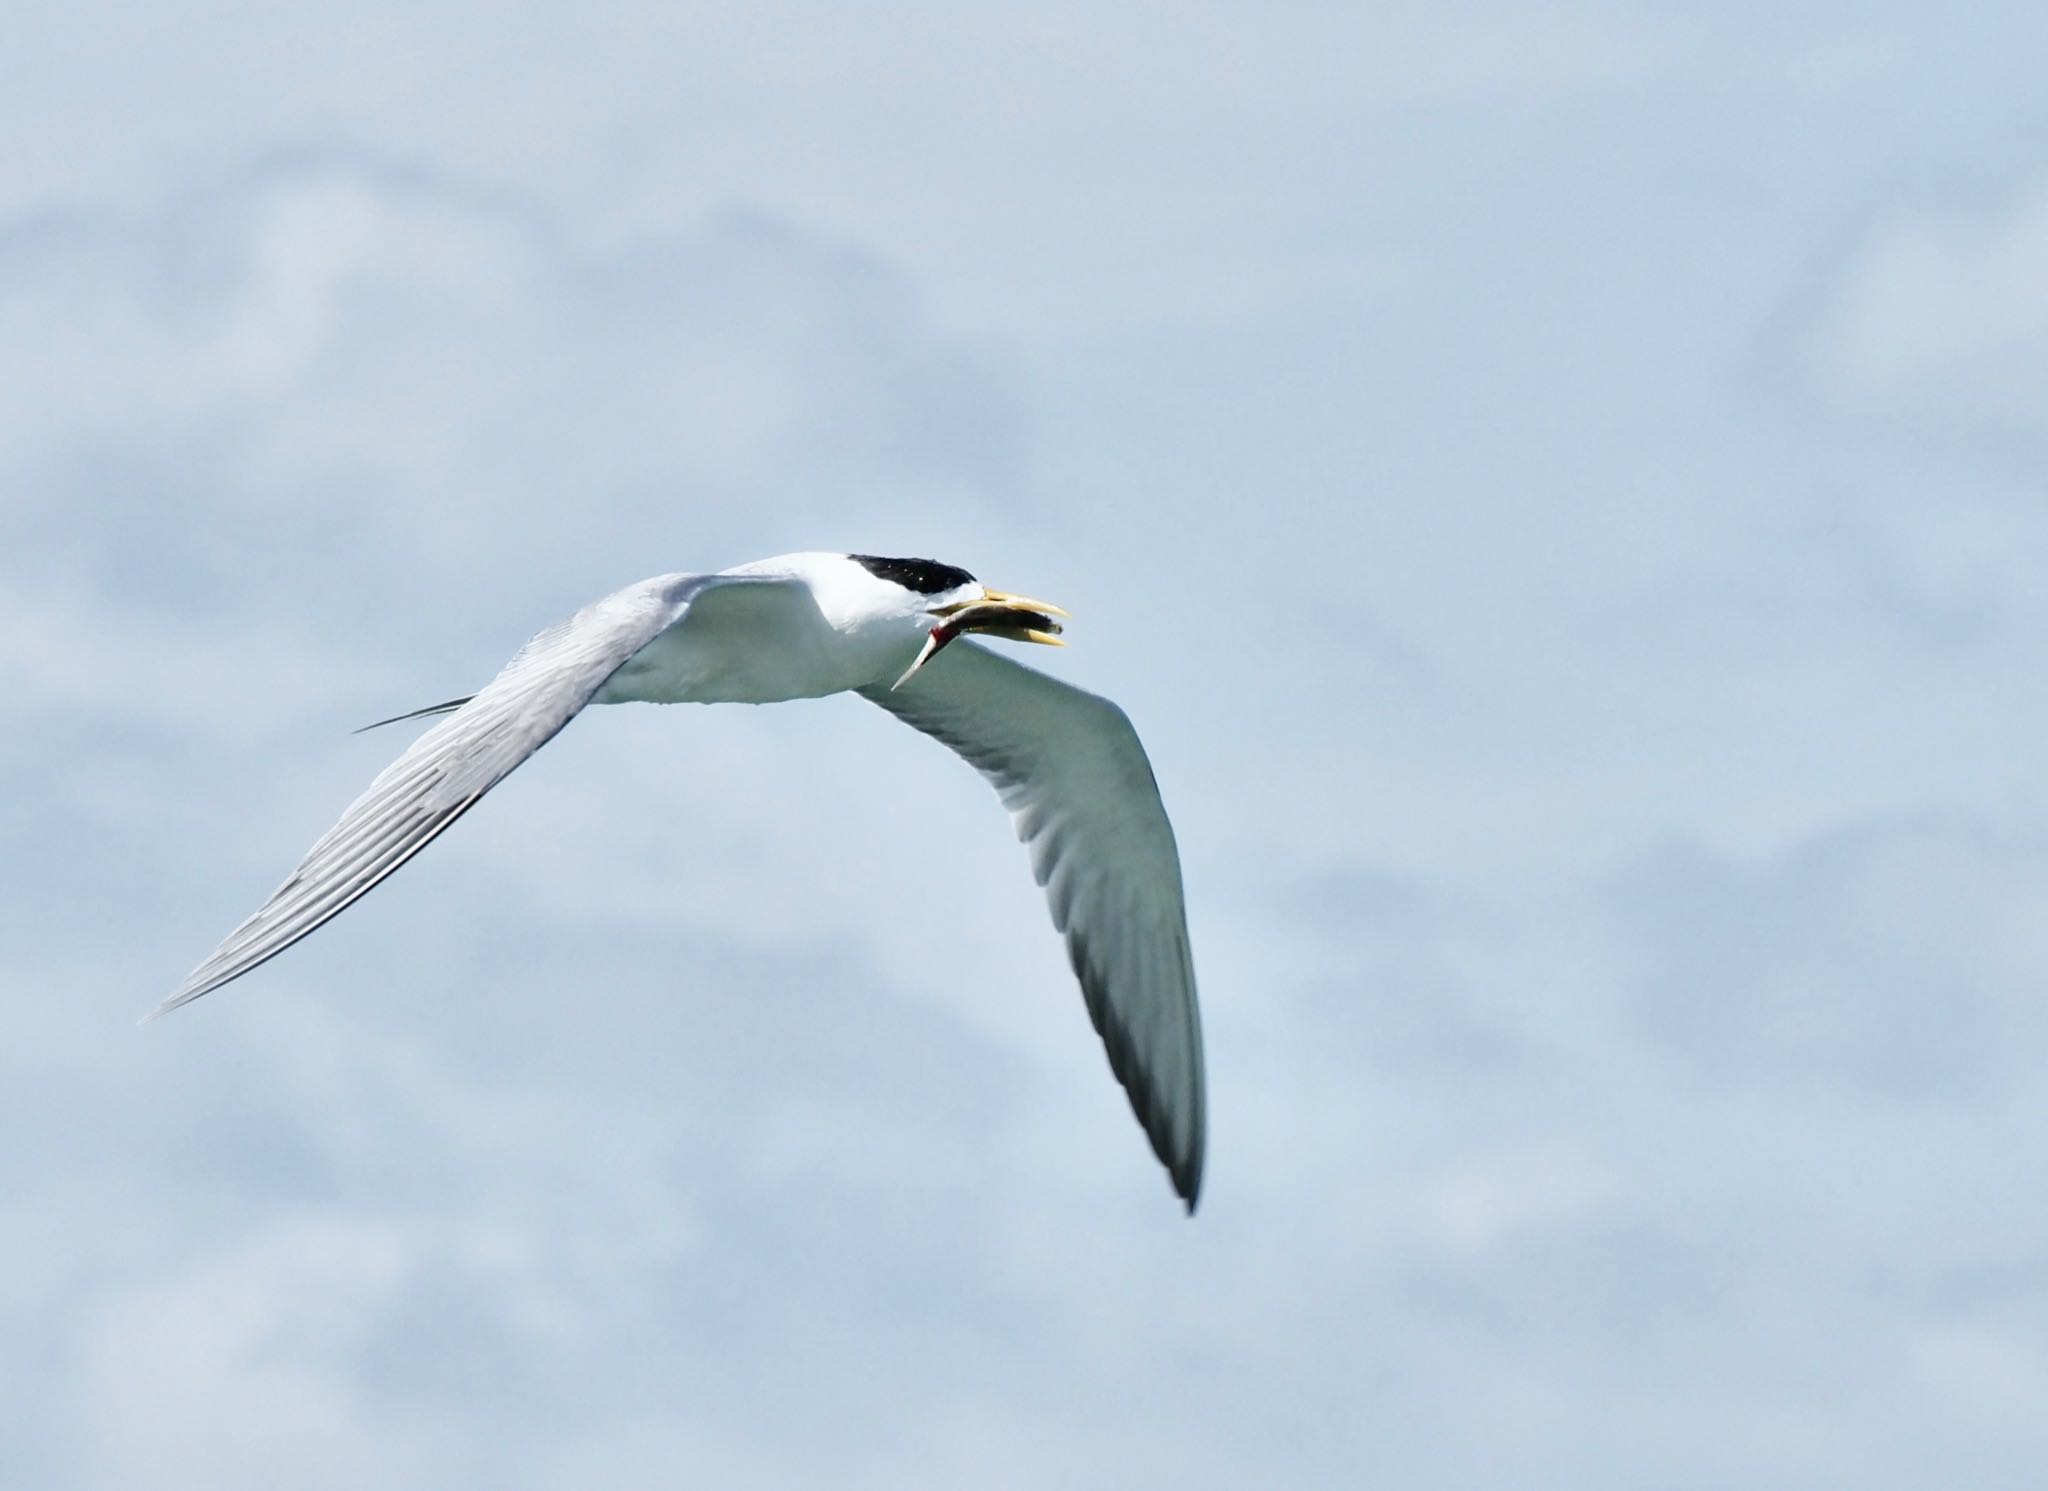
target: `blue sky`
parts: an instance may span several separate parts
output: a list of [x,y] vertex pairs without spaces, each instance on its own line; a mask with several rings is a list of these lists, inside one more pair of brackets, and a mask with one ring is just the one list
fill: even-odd
[[[1608,1488],[2031,1486],[2048,1447],[2048,708],[2035,684],[2048,643],[2048,98],[2038,85],[2048,23],[2027,6],[1307,5],[242,8],[160,1],[20,10],[0,74],[0,791],[0,1002],[12,1036],[0,1050],[0,1439],[21,1482],[50,1488],[1305,1485]],[[143,1031],[132,1026],[259,899],[395,747],[349,727],[474,685],[532,631],[621,582],[808,547],[935,555],[1076,613],[1053,672],[1124,701],[1146,736],[1182,842],[1209,1041],[1213,1145],[1203,1212],[1185,1222],[1121,1104],[1000,810],[972,772],[852,699],[756,710],[605,709],[579,722],[399,879],[263,972]]]

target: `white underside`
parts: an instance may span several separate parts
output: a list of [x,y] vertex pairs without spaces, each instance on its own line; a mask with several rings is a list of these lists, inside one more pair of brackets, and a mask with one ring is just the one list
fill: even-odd
[[682,619],[644,646],[595,693],[592,703],[766,703],[825,696],[896,677],[914,656],[923,639],[900,624],[834,627],[820,610],[810,590],[804,585],[766,582],[719,585],[696,595]]

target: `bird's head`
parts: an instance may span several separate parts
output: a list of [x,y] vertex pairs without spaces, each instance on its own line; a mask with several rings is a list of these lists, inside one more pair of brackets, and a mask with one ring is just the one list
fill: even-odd
[[891,687],[900,688],[953,639],[969,633],[980,633],[1012,641],[1061,646],[1059,618],[1069,613],[1055,604],[990,588],[962,569],[929,560],[849,556],[876,577],[901,586],[917,596],[915,618],[925,629],[925,639],[916,657]]

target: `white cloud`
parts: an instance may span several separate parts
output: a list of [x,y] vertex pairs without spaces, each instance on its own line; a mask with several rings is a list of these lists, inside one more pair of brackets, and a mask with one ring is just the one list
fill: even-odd
[[[929,334],[905,285],[876,262],[759,217],[727,217],[686,239],[646,243],[599,259],[572,254],[542,216],[455,184],[355,156],[286,159],[142,219],[83,213],[16,224],[0,252],[0,480],[13,539],[0,563],[18,584],[34,586],[80,677],[127,667],[186,679],[201,648],[248,678],[280,671],[255,648],[281,634],[346,661],[350,648],[449,650],[486,637],[500,658],[530,631],[603,589],[652,573],[882,535],[914,515],[938,543],[1001,525],[999,500],[1015,476],[1019,417],[995,360]],[[218,718],[228,701],[216,683],[193,711]],[[52,586],[59,573],[78,598],[68,611]],[[177,617],[161,637],[151,615]]]
[[1439,1179],[1432,1198],[1433,1221],[1440,1236],[1455,1248],[1476,1252],[1496,1245],[1516,1235],[1582,1219],[1615,1189],[1616,1179],[1602,1164],[1568,1145],[1528,1145],[1508,1154],[1484,1157],[1460,1165]]
[[1971,1405],[1996,1408],[2031,1404],[2035,1412],[2048,1403],[2048,1363],[2037,1343],[1988,1323],[1957,1323],[1928,1332],[1920,1347],[1919,1360],[1931,1387]]
[[1868,1097],[1951,1099],[1999,1088],[2035,1067],[2029,1054],[2048,1039],[2048,1002],[2040,972],[2048,963],[2048,926],[2037,913],[2048,893],[2048,852],[2036,836],[1955,816],[1926,816],[1843,828],[1753,864],[1677,848],[1646,858],[1614,883],[1612,895],[1640,958],[1635,988],[1644,1026],[1676,1056],[1734,1078],[1836,1086]]
[[403,1241],[389,1228],[344,1217],[301,1220],[248,1240],[233,1253],[206,1261],[185,1275],[109,1291],[98,1304],[84,1344],[82,1370],[92,1454],[107,1484],[203,1488],[391,1485],[408,1457],[400,1424],[377,1422],[335,1367],[335,1357],[353,1351],[391,1302],[409,1264]]
[[2048,260],[2048,186],[2039,185],[1995,201],[1945,209],[1927,208],[1884,215],[1850,256],[1824,301],[1813,331],[1812,358],[1829,395],[1847,411],[1974,433],[2040,439],[2048,435],[2048,280],[2040,269]]
[[[855,13],[805,0],[711,9],[610,2],[570,15],[518,4],[496,17],[492,46],[478,52],[476,16],[461,6],[361,5],[350,20],[280,12],[224,48],[206,39],[220,22],[211,0],[176,0],[164,6],[118,6],[124,36],[149,39],[117,59],[58,15],[15,36],[15,85],[0,96],[0,131],[22,145],[0,164],[0,192],[34,203],[131,197],[176,173],[233,165],[258,141],[360,141],[400,159],[429,159],[525,194],[600,238],[669,232],[731,202],[753,202],[870,246],[912,269],[957,323],[1028,337],[1050,325],[1074,333],[1189,311],[1309,310],[1321,291],[1372,287],[1399,249],[1349,223],[1388,191],[1429,190],[1445,145],[1418,137],[1448,125],[1452,152],[1469,146],[1467,111],[1483,133],[1537,120],[1560,101],[1609,94],[1662,74],[1688,39],[1685,25],[1638,5],[1592,0],[1547,6],[1539,21],[1515,4],[1242,7],[1228,4],[934,6],[893,2]],[[1252,255],[1286,272],[1246,274]]]

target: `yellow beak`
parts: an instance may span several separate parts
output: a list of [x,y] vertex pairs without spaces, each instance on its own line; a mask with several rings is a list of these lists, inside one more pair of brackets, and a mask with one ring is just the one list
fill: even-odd
[[[1058,637],[1062,629],[1052,617],[1067,617],[1070,613],[1053,603],[984,587],[984,600],[964,608],[959,618],[951,624],[956,632],[965,630],[984,631],[1010,639],[1057,646],[1065,645]],[[1005,624],[1005,612],[1009,621],[1024,625]]]
[[1068,616],[1066,609],[1045,601],[985,587],[982,599],[946,607],[936,612],[944,619],[928,633],[922,648],[907,670],[890,688],[900,688],[951,640],[966,632],[981,632],[1008,640],[1064,647],[1060,638],[1061,626],[1054,618]]

